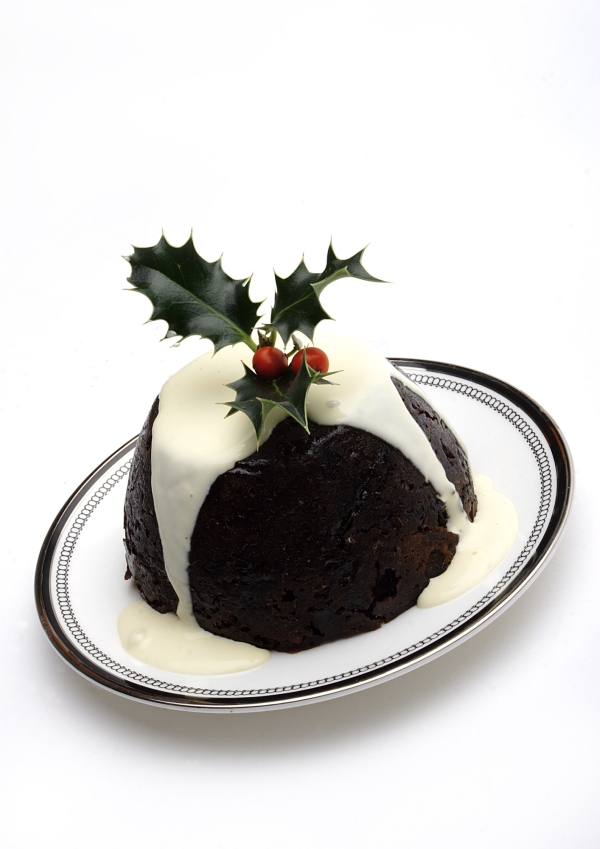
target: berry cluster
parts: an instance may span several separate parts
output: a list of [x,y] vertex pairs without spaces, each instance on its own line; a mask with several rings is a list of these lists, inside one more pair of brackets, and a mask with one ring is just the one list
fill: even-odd
[[315,347],[308,347],[300,350],[295,353],[290,363],[284,351],[271,345],[265,345],[257,350],[253,357],[252,364],[257,376],[262,380],[271,381],[281,378],[289,367],[295,376],[301,367],[303,356],[306,355],[306,364],[315,371],[326,373],[329,368],[329,361],[327,355],[322,349]]

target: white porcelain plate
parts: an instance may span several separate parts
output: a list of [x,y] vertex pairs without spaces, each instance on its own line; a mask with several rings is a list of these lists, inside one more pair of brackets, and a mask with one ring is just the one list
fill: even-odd
[[414,380],[422,385],[467,444],[473,472],[491,477],[496,489],[509,497],[516,506],[520,525],[516,543],[503,562],[478,586],[456,600],[432,609],[413,608],[378,630],[292,655],[274,652],[264,667],[243,673],[209,677],[167,673],[132,658],[120,645],[116,622],[122,610],[138,597],[132,581],[123,581],[125,569],[122,518],[127,475],[136,440],[132,439],[104,462],[81,485],[58,514],[43,545],[36,574],[36,598],[40,620],[54,648],[75,669],[95,683],[129,698],[173,708],[211,712],[251,711],[288,707],[339,696],[394,678],[446,652],[477,632],[508,607],[539,573],[562,533],[572,499],[573,473],[569,451],[557,426],[539,405],[519,391],[497,379],[460,367],[427,361],[392,360]]

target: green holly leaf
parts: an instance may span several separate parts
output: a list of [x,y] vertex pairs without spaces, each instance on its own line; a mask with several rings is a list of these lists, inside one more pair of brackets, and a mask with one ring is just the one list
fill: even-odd
[[330,244],[327,257],[326,267],[322,273],[309,272],[303,260],[288,278],[282,278],[276,275],[276,294],[269,326],[277,330],[286,345],[292,333],[297,330],[305,334],[309,339],[313,338],[315,328],[320,321],[331,318],[323,308],[320,302],[319,297],[324,288],[332,282],[345,277],[351,277],[374,282],[385,282],[369,274],[362,264],[362,256],[365,249],[346,259],[338,258]]
[[172,247],[162,235],[157,245],[147,248],[134,248],[133,254],[126,258],[132,266],[132,274],[128,279],[134,286],[134,291],[140,292],[150,299],[154,308],[150,320],[164,319],[169,325],[169,336],[176,335],[184,338],[197,335],[211,339],[216,350],[241,342],[256,350],[251,334],[257,322],[259,304],[250,300],[248,289],[249,278],[237,280],[232,278],[223,270],[220,259],[214,262],[205,261],[196,251],[191,237],[182,247]]
[[289,368],[281,378],[275,381],[268,381],[260,379],[253,370],[244,363],[244,377],[226,386],[235,390],[236,394],[235,400],[224,405],[231,407],[227,417],[239,411],[247,415],[253,423],[258,443],[263,435],[266,416],[276,405],[284,410],[308,432],[308,420],[306,411],[307,395],[310,386],[314,384],[330,384],[325,378],[333,373],[322,374],[307,366],[305,354],[300,368],[296,376]]
[[308,271],[303,259],[297,267],[288,278],[281,278],[276,273],[276,295],[269,325],[279,333],[286,346],[293,331],[300,331],[312,340],[316,325],[322,320],[331,318],[321,305],[318,295],[312,285],[318,281],[320,274]]

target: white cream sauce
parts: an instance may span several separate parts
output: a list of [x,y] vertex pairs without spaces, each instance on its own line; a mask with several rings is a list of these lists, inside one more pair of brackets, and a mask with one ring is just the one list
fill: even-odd
[[[226,418],[229,408],[222,403],[233,400],[235,392],[225,386],[243,376],[242,361],[251,364],[252,353],[246,345],[242,344],[201,356],[172,376],[165,384],[160,394],[159,413],[153,425],[151,461],[153,497],[163,549],[166,572],[179,598],[178,613],[180,617],[193,616],[188,577],[188,558],[193,530],[200,509],[212,484],[219,476],[256,451],[256,435],[249,418],[240,412]],[[270,422],[271,428],[285,417],[284,411],[274,410]]]
[[[222,404],[233,399],[235,392],[225,386],[243,376],[242,360],[249,364],[253,353],[243,344],[200,357],[171,377],[161,391],[159,409],[152,431],[152,489],[167,574],[178,596],[178,614],[158,614],[141,601],[131,606],[120,616],[119,629],[124,648],[134,656],[160,668],[197,674],[222,674],[263,665],[269,652],[209,634],[198,626],[193,615],[188,578],[188,558],[193,530],[203,501],[216,478],[256,451],[256,436],[250,420],[240,413],[227,417],[228,408]],[[413,419],[389,378],[400,381],[428,400],[422,390],[397,371],[387,360],[359,340],[332,331],[328,321],[318,327],[314,342],[328,353],[331,371],[340,371],[329,379],[336,385],[313,386],[309,391],[307,409],[309,419],[319,424],[352,426],[375,434],[404,453],[433,486],[447,509],[449,530],[468,540],[471,526],[454,485],[448,481],[445,471],[419,425]],[[286,414],[277,408],[270,415],[263,442]]]
[[494,490],[491,479],[482,475],[474,475],[475,491],[478,501],[477,513],[474,522],[469,524],[461,534],[455,555],[448,569],[441,575],[431,580],[428,586],[420,595],[416,605],[421,608],[434,607],[458,597],[474,587],[498,566],[511,549],[516,539],[518,528],[518,520],[515,507],[509,499]]
[[193,675],[219,675],[250,670],[263,665],[270,657],[269,651],[211,634],[198,626],[195,619],[187,617],[181,618],[173,613],[161,614],[141,600],[128,606],[121,614],[118,621],[118,630],[122,645],[130,655],[155,667],[177,673]]
[[309,419],[321,425],[349,425],[372,433],[400,450],[435,488],[448,513],[448,530],[458,534],[470,523],[455,487],[448,479],[444,469],[425,435],[405,406],[390,378],[416,389],[418,395],[424,396],[422,392],[381,355],[359,340],[334,332],[320,324],[314,341],[328,353],[330,371],[341,371],[330,378],[335,385],[313,386],[310,391],[307,408]]

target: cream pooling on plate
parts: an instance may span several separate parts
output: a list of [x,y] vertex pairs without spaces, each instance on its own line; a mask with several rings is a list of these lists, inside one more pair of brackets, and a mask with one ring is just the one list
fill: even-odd
[[[241,413],[227,417],[228,408],[222,404],[233,399],[234,392],[225,385],[242,377],[242,360],[249,364],[253,353],[243,344],[199,357],[168,380],[160,394],[159,412],[152,430],[152,489],[167,574],[179,598],[178,615],[155,613],[142,602],[130,606],[122,615],[118,626],[123,644],[130,654],[162,668],[199,674],[217,674],[251,669],[265,662],[269,653],[249,645],[213,636],[199,628],[193,615],[188,579],[188,559],[192,534],[203,502],[216,478],[256,451],[256,436],[250,420]],[[430,584],[426,607],[443,602],[472,587],[479,558],[472,559],[469,539],[472,529],[454,485],[449,482],[444,469],[419,425],[412,418],[390,378],[401,382],[426,399],[423,393],[383,357],[358,340],[339,334],[323,323],[316,332],[315,343],[328,352],[331,371],[340,371],[329,379],[336,385],[313,385],[309,391],[307,408],[309,419],[322,425],[347,425],[369,431],[400,450],[434,486],[448,513],[447,529],[458,534],[469,550],[469,585],[460,580],[437,590]],[[265,439],[286,414],[277,408],[269,415]],[[215,651],[222,656],[223,662],[211,657]]]

